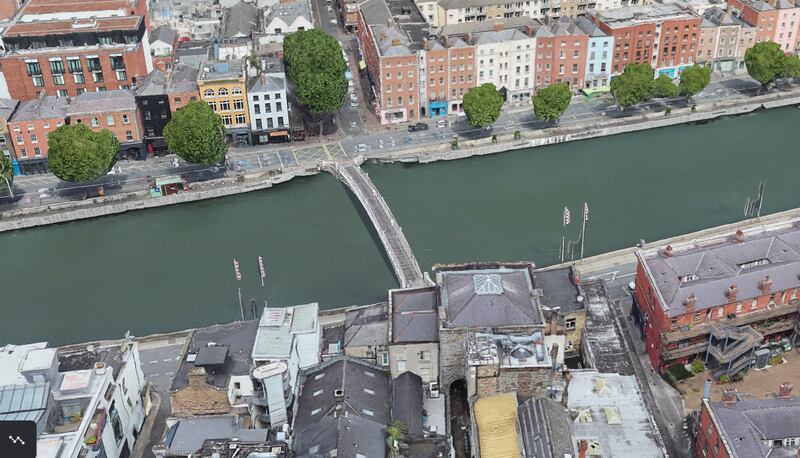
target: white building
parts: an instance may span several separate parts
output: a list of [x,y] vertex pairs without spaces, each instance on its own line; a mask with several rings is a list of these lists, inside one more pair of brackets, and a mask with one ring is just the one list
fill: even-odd
[[286,34],[305,30],[309,30],[314,28],[311,11],[308,2],[304,0],[290,3],[277,3],[266,10],[264,19],[265,29],[265,35],[258,41],[262,42],[283,42],[283,38]]
[[151,53],[155,57],[165,57],[173,55],[174,47],[178,35],[167,25],[161,25],[153,31],[150,44]]
[[506,101],[514,105],[529,103],[533,94],[535,55],[536,44],[534,38],[517,29],[506,29],[479,33],[474,35],[474,43],[476,47],[478,76],[477,86],[487,83],[493,83],[502,93],[505,88]]
[[143,424],[145,412],[142,396],[144,381],[137,344],[131,342],[119,345],[96,347],[91,346],[75,351],[59,351],[46,347],[46,343],[0,347],[0,419],[21,419],[34,421],[38,424],[37,456],[51,458],[84,458],[129,456]]
[[288,139],[289,119],[289,105],[286,92],[286,78],[280,60],[267,58],[262,61],[262,71],[260,75],[250,80],[247,89],[251,128],[253,135],[254,142],[261,144]]

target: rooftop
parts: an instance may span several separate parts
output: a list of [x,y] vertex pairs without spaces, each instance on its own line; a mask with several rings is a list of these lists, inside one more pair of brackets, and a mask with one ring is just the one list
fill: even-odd
[[291,25],[294,21],[300,17],[304,17],[311,22],[311,14],[308,2],[304,1],[296,1],[298,2],[282,3],[278,3],[271,6],[265,17],[265,23],[268,24],[274,20],[279,19],[288,25]]
[[381,55],[386,57],[410,55],[421,49],[424,41],[431,38],[429,27],[413,0],[368,0],[358,5],[367,26],[371,28],[372,34],[378,44],[378,49]]
[[693,13],[688,11],[673,3],[653,3],[648,5],[630,6],[600,11],[595,14],[604,24],[613,29],[633,26],[641,24],[661,22],[667,20],[693,18],[699,18]]
[[480,453],[481,458],[518,458],[521,451],[519,445],[519,426],[517,422],[517,398],[515,393],[506,393],[479,399],[474,403],[475,419],[478,430]]
[[759,458],[777,456],[785,456],[781,452],[793,457],[797,456],[798,446],[774,448],[765,445],[765,443],[783,439],[800,437],[800,396],[787,399],[776,398],[764,399],[746,399],[727,404],[719,402],[702,401],[713,414],[718,428],[737,458]]
[[575,456],[570,435],[571,418],[564,406],[549,398],[528,399],[518,407],[518,417],[523,445],[525,450],[524,458],[561,458],[567,456]]
[[120,111],[132,111],[136,110],[136,104],[135,97],[131,91],[122,89],[98,92],[86,92],[73,98],[67,109],[66,116],[73,116],[85,114],[91,114]]
[[0,118],[7,120],[11,117],[12,114],[16,109],[19,103],[19,101],[12,99],[0,98]]
[[263,74],[260,77],[251,78],[248,84],[248,93],[271,92],[282,91],[286,91],[286,81],[284,77],[270,76]]
[[8,27],[4,32],[3,36],[41,36],[59,34],[73,33],[77,30],[84,30],[88,27],[93,31],[137,30],[143,18],[139,16],[124,16],[122,17],[114,17],[85,20],[81,21],[72,19],[41,22],[25,23],[19,22]]
[[64,1],[58,0],[28,0],[23,7],[24,14],[47,14],[56,11],[61,13],[99,11],[104,11],[128,9],[136,4],[137,0],[85,0],[87,1],[71,0]]
[[372,347],[388,345],[388,318],[387,305],[383,303],[381,304],[356,308],[347,310],[345,317],[344,334],[343,347],[352,347],[370,346]]
[[259,321],[252,352],[252,360],[273,360],[288,359],[291,355],[294,336],[298,334],[308,334],[317,332],[319,326],[318,317],[319,306],[316,302],[307,304],[281,308],[265,308]]
[[239,37],[248,36],[258,28],[258,8],[250,3],[242,1],[230,8],[225,9],[223,14],[224,18],[221,36],[226,37]]
[[533,265],[524,264],[516,266],[506,266],[500,265],[491,267],[466,265],[459,269],[449,268],[437,270],[437,279],[440,286],[440,303],[446,314],[443,326],[447,328],[462,328],[514,326],[539,326],[543,325],[538,298],[534,296],[531,270]]
[[644,406],[635,376],[625,376],[609,373],[601,373],[592,370],[572,371],[572,377],[567,388],[567,406],[573,413],[571,437],[576,450],[579,442],[584,440],[588,442],[589,456],[595,455],[636,458],[662,458],[664,454],[661,448],[654,438],[657,434],[655,423]]
[[177,38],[177,33],[171,29],[169,25],[165,24],[160,26],[153,30],[152,35],[150,38],[151,43],[158,41],[171,45],[174,43]]
[[171,454],[179,454],[192,455],[202,449],[206,440],[213,439],[224,439],[237,438],[241,441],[266,442],[268,437],[268,429],[250,429],[244,428],[238,424],[235,416],[221,415],[223,416],[208,416],[183,419],[176,421],[167,431],[163,441],[163,448]]
[[392,397],[391,418],[394,420],[401,420],[406,426],[408,435],[415,437],[422,437],[423,433],[423,418],[425,415],[423,408],[423,402],[424,392],[422,380],[419,376],[411,372],[403,372],[394,379],[392,383]]
[[44,95],[37,99],[20,102],[16,110],[9,120],[9,122],[19,122],[57,118],[64,118],[67,112],[68,102],[66,98],[62,97]]
[[491,31],[497,28],[498,24],[502,24],[502,29],[523,29],[527,26],[532,27],[542,24],[538,20],[528,17],[518,17],[499,20],[457,23],[444,25],[437,30],[437,35],[444,36],[465,35],[471,33],[486,32]]
[[280,442],[273,442],[243,441],[236,439],[209,439],[205,441],[201,450],[192,456],[198,458],[257,458],[260,456],[272,458],[286,458],[289,454],[289,450],[287,444]]
[[438,323],[437,304],[438,292],[436,287],[427,287],[425,288],[391,290],[389,293],[392,310],[391,343],[413,343],[438,342]]
[[616,328],[614,315],[602,280],[595,280],[591,282],[584,282],[583,286],[587,291],[586,319],[584,337],[582,344],[583,348],[584,358],[590,360],[594,367],[601,372],[614,373],[625,375],[634,375],[634,369],[629,354],[623,346],[621,338]]
[[543,307],[547,307],[551,309],[558,307],[561,314],[567,314],[579,310],[585,309],[585,298],[583,298],[579,289],[574,282],[574,274],[571,268],[559,268],[561,269],[544,270],[534,271],[534,282],[536,286],[542,293],[540,300]]
[[738,301],[754,298],[762,295],[762,282],[769,277],[772,291],[784,291],[800,287],[800,228],[794,224],[788,225],[784,224],[764,227],[742,232],[739,239],[734,233],[661,249],[640,250],[639,256],[653,285],[671,317],[687,313],[686,301],[693,293],[696,300],[693,310],[702,310],[730,302],[726,295],[732,284],[738,288]]
[[[509,336],[500,334],[478,333],[470,333],[467,337],[467,357],[469,365],[477,365],[498,364],[502,367],[509,368],[536,367],[549,368],[554,366],[553,356],[555,356],[555,365],[564,364],[563,356],[565,336],[544,336],[540,330],[529,336]],[[556,344],[557,346],[558,354],[552,353]]]

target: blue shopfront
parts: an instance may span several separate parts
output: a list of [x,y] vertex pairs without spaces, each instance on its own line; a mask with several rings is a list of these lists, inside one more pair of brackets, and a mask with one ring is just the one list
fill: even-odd
[[438,116],[443,116],[447,115],[448,111],[448,105],[447,101],[431,101],[428,106],[429,114],[428,116],[432,118]]

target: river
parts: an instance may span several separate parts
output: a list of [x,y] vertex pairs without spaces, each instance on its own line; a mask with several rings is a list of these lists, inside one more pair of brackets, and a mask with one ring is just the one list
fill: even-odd
[[[0,280],[0,344],[47,340],[53,345],[120,336],[127,330],[139,335],[238,320],[240,315],[232,259],[239,258],[243,277],[240,284],[248,311],[250,297],[278,306],[317,301],[324,308],[377,302],[386,299],[386,290],[398,286],[379,243],[360,208],[338,181],[328,175],[297,179],[266,191],[0,235],[3,270]],[[558,261],[563,207],[568,205],[573,217],[566,236],[577,239],[584,200],[589,203],[585,256],[630,246],[642,239],[653,240],[740,220],[745,200],[756,193],[759,181],[767,181],[763,215],[800,206],[798,178],[800,159],[791,131],[800,121],[800,109],[788,108],[692,126],[681,126],[461,160],[421,165],[369,165],[365,167],[402,225],[424,271],[434,264],[478,260],[531,260],[541,267]],[[268,275],[266,287],[260,287],[256,256],[263,255]]]

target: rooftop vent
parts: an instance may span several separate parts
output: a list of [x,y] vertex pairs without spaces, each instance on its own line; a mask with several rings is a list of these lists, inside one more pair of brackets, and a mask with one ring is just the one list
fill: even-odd
[[501,276],[497,274],[476,274],[473,278],[475,293],[479,295],[499,295],[503,294],[503,288]]
[[343,398],[344,394],[344,390],[342,389],[338,389],[334,390],[334,397],[337,398]]

